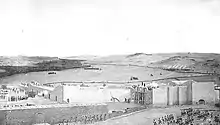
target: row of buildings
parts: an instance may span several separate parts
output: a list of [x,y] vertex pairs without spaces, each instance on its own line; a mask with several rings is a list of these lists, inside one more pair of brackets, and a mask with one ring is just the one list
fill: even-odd
[[216,89],[216,85],[215,82],[201,82],[190,80],[188,81],[180,81],[176,84],[162,84],[158,85],[154,83],[140,83],[140,85],[129,87],[113,85],[108,84],[104,86],[101,84],[90,84],[85,85],[77,83],[73,84],[69,83],[63,83],[51,85],[43,85],[36,82],[32,82],[27,84],[22,84],[23,89],[14,88],[0,89],[0,102],[18,101],[28,96],[27,93],[29,92],[33,92],[50,100],[55,101],[59,103],[91,103],[114,102],[123,102],[127,100],[130,100],[136,103],[144,105],[176,105],[195,104],[201,102],[201,101],[207,104],[211,104],[218,103],[220,95],[219,89]]
[[0,88],[0,103],[5,103],[9,102],[18,101],[23,99],[27,97],[27,95],[24,89],[19,88],[12,86],[7,86],[7,88]]
[[158,85],[154,83],[147,84],[143,83],[135,87],[128,87],[114,86],[108,85],[104,87],[100,85],[85,85],[85,86],[78,84],[57,84],[53,86],[44,86],[34,84],[30,84],[27,91],[34,91],[39,94],[43,95],[44,97],[57,102],[62,103],[86,102],[111,102],[115,101],[122,102],[129,99],[133,100],[135,104],[136,103],[147,105],[153,104],[154,105],[176,105],[195,104],[201,101],[205,102],[207,104],[213,104],[218,102],[220,95],[219,90],[215,89],[216,85],[215,82],[201,82],[190,80],[185,81],[179,81],[175,84],[162,84]]

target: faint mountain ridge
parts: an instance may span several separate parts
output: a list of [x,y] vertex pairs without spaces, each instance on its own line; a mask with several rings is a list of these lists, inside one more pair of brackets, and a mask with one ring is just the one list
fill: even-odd
[[134,53],[136,54],[131,54],[126,56],[127,58],[140,56],[148,56],[146,55],[151,56],[152,56],[152,54],[140,53]]
[[171,57],[168,53],[167,55],[165,54],[154,54],[138,53],[133,53],[135,54],[123,55],[114,55],[106,56],[98,58],[95,59],[91,61],[90,60],[87,62],[98,63],[112,63],[116,64],[131,65],[148,65],[148,64],[163,60],[163,59],[167,59],[167,58]]
[[66,57],[62,57],[62,59],[70,59],[83,60],[92,60],[100,58],[100,56],[92,55],[82,55],[80,56],[72,56]]
[[57,60],[60,58],[56,57],[52,57],[38,56],[30,56],[32,57],[27,56],[23,56],[19,55],[20,56],[0,56],[0,66],[31,66],[37,63],[39,63],[45,61]]

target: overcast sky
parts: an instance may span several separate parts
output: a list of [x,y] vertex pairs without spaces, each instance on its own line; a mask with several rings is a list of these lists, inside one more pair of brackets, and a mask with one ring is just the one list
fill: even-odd
[[207,52],[220,53],[220,0],[0,0],[0,55],[4,55],[11,56],[15,55],[42,56],[64,56],[87,55],[99,55],[128,54],[138,52],[152,53],[175,52]]

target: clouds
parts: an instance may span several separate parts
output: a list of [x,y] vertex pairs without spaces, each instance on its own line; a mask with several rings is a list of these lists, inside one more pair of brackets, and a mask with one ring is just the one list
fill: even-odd
[[[0,50],[0,53],[12,55],[20,54],[33,55],[69,56],[86,54],[99,55],[119,54],[139,52],[153,53],[156,52],[178,52],[182,51],[205,52],[219,52],[218,48],[213,47],[213,44],[220,40],[218,34],[220,28],[219,24],[220,20],[219,16],[216,16],[212,9],[218,10],[218,6],[212,3],[220,3],[216,0],[210,1],[192,0],[194,1],[184,0],[186,1],[180,0],[176,1],[168,0],[166,2],[161,0],[152,1],[148,0],[139,0],[135,1],[127,0],[114,0],[110,1],[92,0],[84,0],[80,1],[76,0],[66,0],[62,1],[56,0],[55,1],[49,0],[23,0],[22,2],[11,5],[11,3],[2,3],[13,9],[4,8],[0,16],[4,19],[0,21],[1,28],[0,33],[4,36],[0,38],[0,41],[4,41],[4,46],[8,46]],[[9,51],[5,48],[10,47],[15,44],[14,48]],[[203,47],[198,45],[201,43],[208,43]],[[21,33],[23,28],[24,33]]]

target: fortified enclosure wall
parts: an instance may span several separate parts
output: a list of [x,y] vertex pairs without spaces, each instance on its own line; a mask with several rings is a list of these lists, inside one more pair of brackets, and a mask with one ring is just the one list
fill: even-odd
[[187,104],[187,86],[179,86],[179,105],[183,105]]
[[193,104],[197,104],[196,103],[200,101],[198,100],[204,100],[206,104],[214,104],[217,97],[216,98],[216,93],[214,89],[214,82],[196,82],[192,84],[192,96]]
[[30,125],[38,123],[44,123],[55,124],[70,120],[74,118],[74,117],[78,117],[86,115],[96,115],[108,113],[107,105],[103,104],[100,104],[96,105],[86,105],[88,106],[83,105],[66,107],[53,107],[33,108],[28,108],[12,109],[0,110],[0,125]]
[[176,86],[172,86],[168,87],[168,105],[175,105],[179,104],[179,98],[178,87]]
[[169,100],[168,95],[168,87],[160,87],[162,88],[153,89],[153,105],[158,106],[166,106],[168,103],[168,98]]

